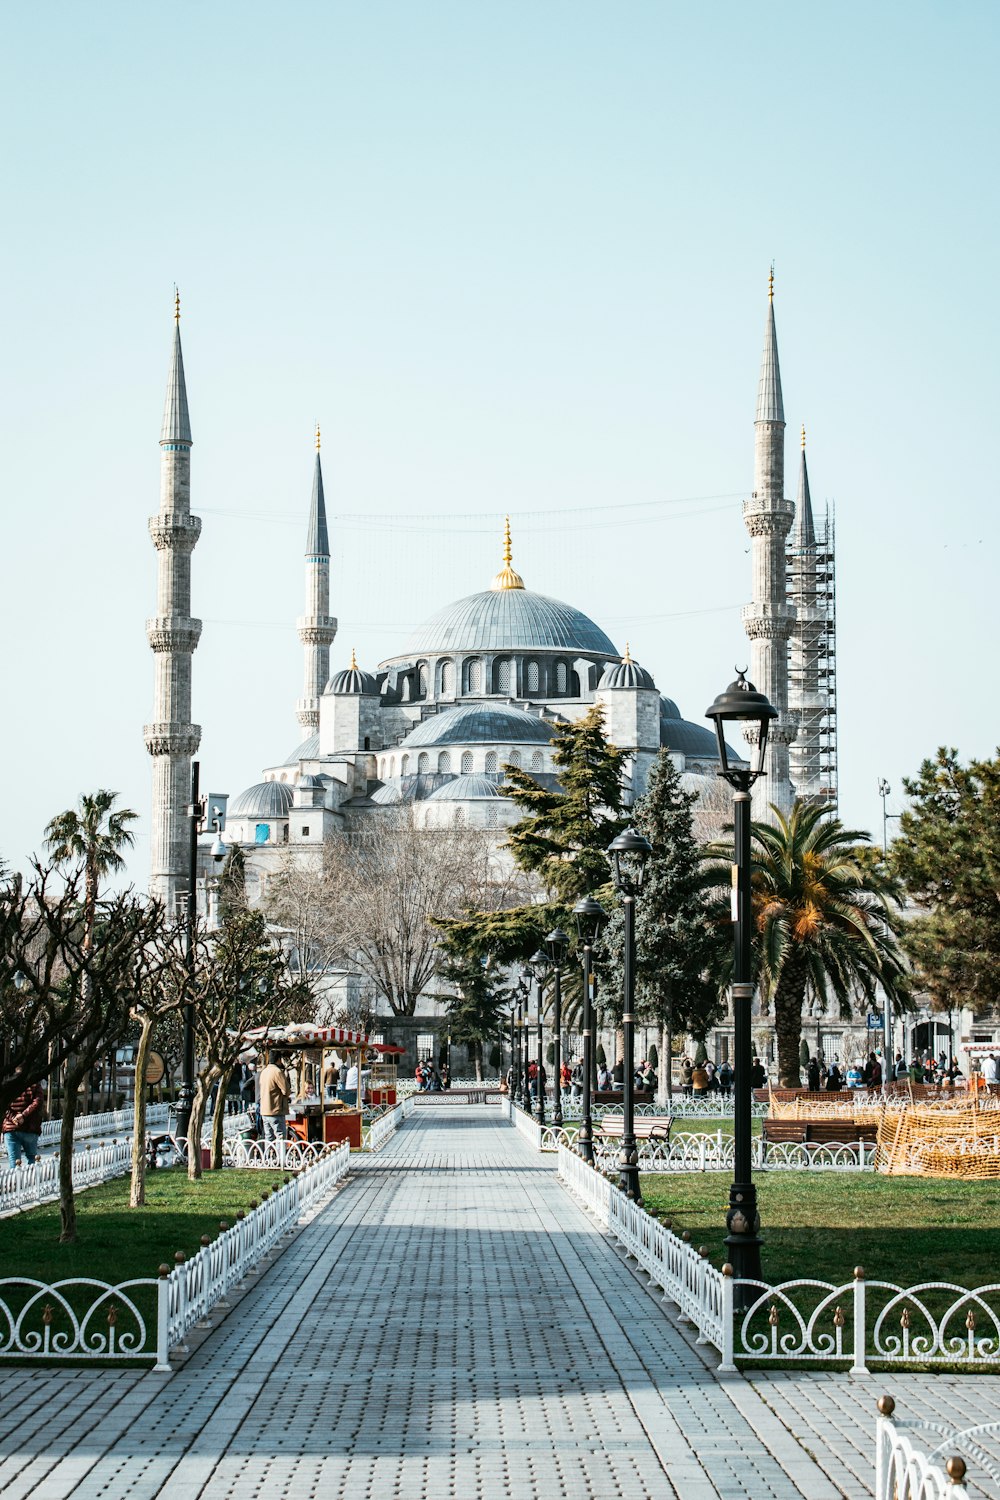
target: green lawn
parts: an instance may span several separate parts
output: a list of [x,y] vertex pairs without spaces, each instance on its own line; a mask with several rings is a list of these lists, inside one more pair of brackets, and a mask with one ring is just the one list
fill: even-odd
[[[882,1279],[905,1286],[928,1280],[948,1280],[970,1288],[1000,1280],[996,1238],[1000,1227],[1000,1197],[995,1183],[884,1176],[870,1173],[777,1171],[756,1174],[763,1240],[762,1261],[765,1279],[774,1283],[806,1276],[839,1283],[850,1280],[855,1265],[864,1265],[868,1279]],[[677,1231],[690,1230],[694,1244],[707,1246],[717,1267],[725,1261],[724,1225],[730,1179],[728,1173],[642,1175],[642,1188],[647,1207],[670,1220]]]

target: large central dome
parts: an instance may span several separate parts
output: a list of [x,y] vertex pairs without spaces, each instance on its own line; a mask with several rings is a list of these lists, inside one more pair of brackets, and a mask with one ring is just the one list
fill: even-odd
[[407,654],[465,651],[530,651],[535,650],[578,651],[617,658],[619,653],[605,633],[581,611],[569,605],[521,587],[475,593],[448,606],[431,617],[411,636],[406,648]]

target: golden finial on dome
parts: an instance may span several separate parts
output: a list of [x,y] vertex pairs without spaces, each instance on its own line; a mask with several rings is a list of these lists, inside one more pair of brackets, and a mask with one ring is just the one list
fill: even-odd
[[320,425],[317,421],[315,431],[315,443],[316,451],[319,452],[321,448],[321,436]]
[[802,424],[801,431],[801,447],[804,452],[806,445],[806,431],[805,426],[806,425]]
[[625,651],[623,659],[623,664],[632,664],[632,659],[630,653],[630,643],[626,641]]
[[354,671],[358,671],[358,664],[356,658],[356,652],[354,647],[352,645],[352,653],[350,665],[350,670]]
[[179,289],[175,283],[175,310],[174,312],[175,322],[179,324],[180,316],[180,304]]
[[774,263],[772,260],[769,275],[769,301],[773,303],[774,291]]
[[512,549],[511,532],[509,516],[505,516],[503,555],[503,565],[491,583],[491,590],[495,591],[516,590],[523,590],[525,586],[522,577],[512,568]]

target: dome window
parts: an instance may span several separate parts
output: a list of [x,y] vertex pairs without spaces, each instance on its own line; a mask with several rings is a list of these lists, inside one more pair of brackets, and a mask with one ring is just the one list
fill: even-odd
[[443,696],[454,696],[454,664],[449,660],[444,660],[440,666],[440,691]]
[[496,751],[492,750],[486,753],[485,764],[485,770],[487,774],[496,774],[498,767],[498,757]]
[[406,776],[409,772],[409,754],[405,754],[401,757],[400,772],[401,776]]
[[516,768],[521,768],[521,756],[519,750],[513,749],[508,759],[508,764]]
[[544,769],[544,757],[542,751],[536,751],[532,753],[531,764],[531,768],[532,772],[542,772]]
[[566,662],[559,661],[556,667],[556,692],[564,694],[567,690],[567,684],[568,678]]
[[439,774],[451,774],[451,758],[450,753],[446,751],[441,751],[438,756],[437,768]]
[[418,756],[418,774],[426,774],[429,770],[430,765],[429,756],[425,751]]
[[429,676],[428,667],[425,662],[421,662],[418,666],[417,671],[417,692],[419,697],[426,698],[428,694],[429,682]]
[[462,753],[461,762],[461,770],[463,774],[468,774],[472,772],[473,768],[473,756],[471,751],[466,751]]
[[526,665],[526,691],[530,693],[535,693],[539,691],[540,687],[540,680],[539,665],[537,661],[529,661]]
[[512,690],[513,673],[512,669],[513,665],[509,658],[504,657],[498,660],[495,665],[494,675],[495,683],[495,691],[500,694],[510,694]]
[[466,663],[466,692],[480,694],[483,689],[483,664],[481,658],[473,658]]

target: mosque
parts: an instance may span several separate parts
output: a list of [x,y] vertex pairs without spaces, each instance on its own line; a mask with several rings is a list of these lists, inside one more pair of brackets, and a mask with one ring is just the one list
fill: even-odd
[[[251,900],[290,856],[309,861],[336,833],[364,828],[387,806],[409,804],[419,827],[472,826],[501,832],[521,815],[504,792],[504,765],[520,766],[547,785],[556,785],[551,740],[556,727],[602,704],[608,737],[626,752],[630,793],[640,796],[657,753],[668,750],[690,788],[716,786],[717,746],[707,721],[690,722],[641,665],[580,609],[528,588],[514,566],[510,524],[505,522],[501,566],[487,586],[435,611],[391,657],[369,667],[351,659],[330,672],[338,622],[330,614],[330,545],[318,428],[305,553],[305,609],[297,624],[304,655],[304,687],[295,709],[302,739],[288,756],[262,769],[262,779],[228,801],[224,841],[243,847]],[[752,549],[753,601],[744,611],[753,679],[779,711],[768,744],[767,800],[786,808],[798,793],[835,804],[832,529],[814,526],[803,438],[797,506],[784,497],[784,420],[771,280],[757,408],[755,486],[743,509]],[[191,435],[177,305],[161,442],[161,507],[149,525],[159,564],[158,615],[146,624],[156,667],[155,717],[144,733],[153,764],[152,892],[173,909],[189,885],[191,767],[201,730],[190,722],[192,660],[202,623],[191,616],[191,557],[202,524],[190,511]]]

